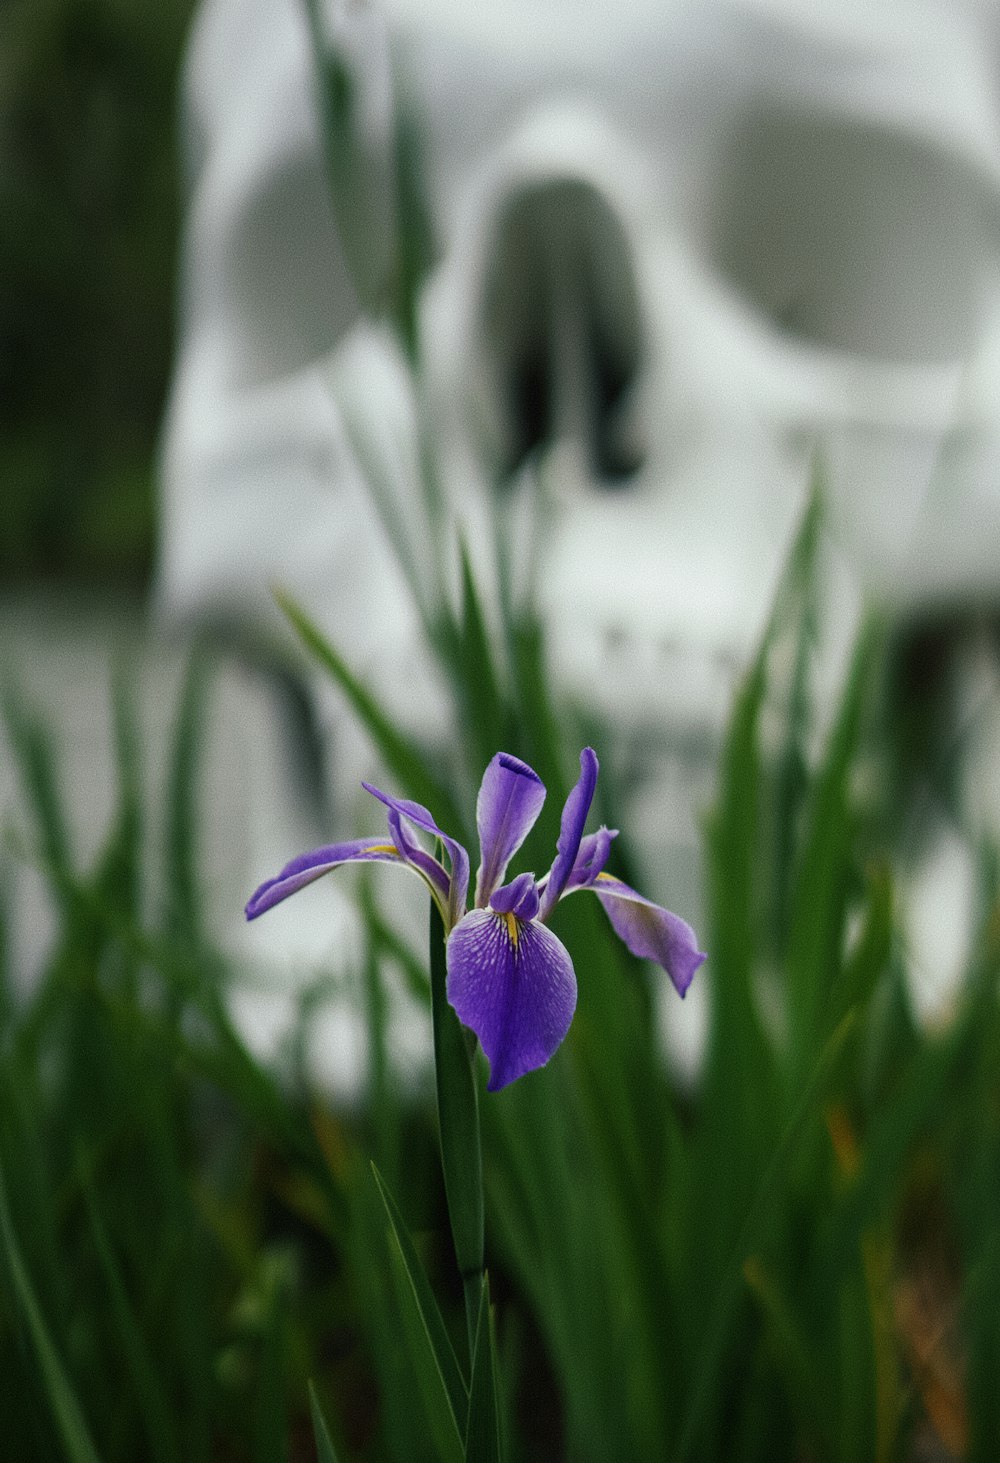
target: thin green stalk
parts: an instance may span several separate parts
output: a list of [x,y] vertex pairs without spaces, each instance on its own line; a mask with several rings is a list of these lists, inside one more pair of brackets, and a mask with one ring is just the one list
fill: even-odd
[[430,924],[430,961],[436,1086],[443,1173],[455,1253],[464,1292],[471,1362],[474,1352],[482,1290],[484,1266],[484,1209],[480,1130],[474,1048],[446,996],[446,945],[443,921],[436,904],[432,900]]
[[768,1163],[743,1222],[729,1261],[719,1276],[719,1287],[707,1315],[702,1348],[686,1403],[686,1415],[672,1459],[674,1463],[685,1463],[694,1453],[730,1331],[733,1316],[744,1294],[746,1262],[759,1244],[770,1214],[774,1194],[799,1138],[826,1091],[826,1085],[857,1019],[857,1011],[851,1008],[844,1016],[826,1043],[803,1090],[793,1113]]

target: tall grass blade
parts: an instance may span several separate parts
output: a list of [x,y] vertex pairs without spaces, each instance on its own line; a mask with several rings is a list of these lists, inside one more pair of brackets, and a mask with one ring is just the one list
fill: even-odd
[[2,1051],[13,1018],[15,999],[10,956],[10,913],[11,903],[8,864],[5,858],[0,854],[0,1051]]
[[141,898],[141,851],[143,828],[143,799],[141,782],[140,737],[135,701],[124,670],[119,668],[112,685],[113,736],[118,788],[118,804],[112,832],[102,855],[96,876],[96,883],[108,901],[113,903],[127,916],[138,917]]
[[493,649],[465,542],[460,545],[462,592],[462,610],[460,632],[460,664],[459,669],[467,750],[472,753],[477,767],[484,767],[498,749],[509,743],[510,718],[505,707]]
[[757,1257],[750,1257],[744,1265],[744,1278],[750,1292],[762,1311],[770,1339],[781,1358],[783,1374],[789,1382],[790,1399],[804,1437],[810,1437],[825,1432],[827,1407],[822,1379],[815,1375],[815,1351],[810,1344],[811,1338],[803,1334],[798,1319],[781,1290],[778,1281]]
[[426,754],[413,742],[403,736],[366,686],[350,669],[306,614],[283,592],[275,590],[275,599],[291,623],[308,651],[339,687],[354,712],[371,737],[389,769],[411,797],[431,810],[439,824],[450,832],[463,829],[464,820],[446,784],[428,771]]
[[156,1367],[143,1337],[131,1304],[103,1222],[99,1213],[91,1179],[82,1157],[77,1166],[94,1244],[104,1277],[122,1345],[122,1352],[145,1425],[146,1453],[150,1460],[168,1463],[181,1457],[170,1407],[160,1382]]
[[774,804],[774,844],[772,904],[773,941],[776,949],[782,949],[786,941],[795,866],[796,834],[808,783],[807,746],[811,720],[810,673],[817,637],[817,595],[814,569],[820,518],[818,487],[809,503],[777,603],[769,636],[772,640],[780,633],[783,620],[797,615],[793,669],[784,712],[785,732],[776,770]]
[[420,1322],[426,1346],[433,1360],[451,1413],[457,1427],[459,1419],[465,1420],[468,1407],[468,1388],[438,1306],[401,1214],[384,1181],[373,1163],[372,1170],[389,1222],[391,1234],[399,1253],[400,1259]]
[[333,370],[329,378],[347,437],[421,621],[421,626],[429,645],[440,649],[450,618],[441,616],[444,598],[438,544],[414,485],[418,470],[419,445],[415,440],[416,426],[405,420],[391,433],[380,416],[372,420],[370,386],[354,370]]
[[497,1392],[497,1362],[489,1299],[489,1279],[483,1275],[481,1286],[481,1300],[475,1335],[468,1418],[465,1447],[466,1463],[501,1463],[502,1455],[500,1424],[500,1410]]
[[199,797],[198,779],[207,687],[207,664],[204,654],[196,649],[188,660],[173,736],[166,792],[165,864],[166,874],[166,924],[170,935],[192,945],[200,944],[202,927],[201,893],[197,857],[197,840]]
[[851,804],[850,776],[856,757],[862,716],[879,629],[870,621],[859,639],[823,765],[816,779],[793,897],[786,966],[787,970],[791,1045],[803,1074],[824,1036],[823,1019],[831,1005],[842,945],[842,930],[850,885],[854,821]]
[[435,261],[436,246],[428,203],[422,140],[419,123],[412,111],[397,97],[394,144],[396,217],[398,222],[398,242],[393,297],[393,315],[399,336],[411,362],[418,367],[420,356],[419,303],[421,287]]
[[99,1463],[85,1420],[52,1340],[37,1300],[15,1236],[8,1205],[3,1174],[0,1170],[0,1234],[14,1292],[26,1323],[41,1371],[49,1406],[70,1463]]
[[253,1411],[252,1446],[252,1463],[282,1463],[286,1456],[286,1443],[288,1424],[284,1385],[285,1355],[285,1298],[281,1281],[276,1274],[271,1280],[265,1302],[258,1341],[257,1370]]
[[893,885],[890,871],[884,862],[873,862],[866,874],[866,897],[860,930],[836,982],[829,1011],[829,1020],[835,1025],[852,1006],[864,1011],[873,995],[878,981],[886,972],[889,965],[895,931]]
[[317,1457],[317,1463],[338,1463],[338,1458],[312,1382],[309,1381],[309,1391],[310,1407]]
[[364,309],[373,316],[379,315],[387,305],[393,270],[393,256],[398,246],[394,228],[391,157],[372,156],[371,144],[358,125],[364,111],[364,98],[360,95],[366,82],[357,61],[343,44],[338,45],[336,29],[325,22],[319,0],[306,0],[319,83],[319,108],[330,189],[341,245],[354,288]]
[[819,1109],[857,1015],[852,1011],[839,1023],[816,1062],[812,1074],[758,1184],[756,1194],[744,1218],[729,1263],[720,1271],[718,1291],[708,1313],[704,1342],[688,1397],[677,1448],[672,1455],[673,1463],[686,1463],[697,1447],[700,1430],[716,1384],[719,1362],[725,1349],[735,1311],[741,1301],[746,1260],[763,1247],[773,1215],[776,1195],[781,1192],[781,1181],[795,1155],[797,1145]]
[[38,830],[42,863],[59,875],[65,875],[71,867],[70,840],[63,813],[56,770],[56,760],[51,738],[40,720],[28,710],[13,686],[5,682],[0,688],[0,709],[20,775],[20,781]]
[[[439,1357],[432,1344],[416,1289],[413,1283],[413,1273],[406,1261],[399,1241],[398,1232],[394,1230],[390,1237],[389,1254],[396,1280],[408,1353],[416,1375],[428,1425],[432,1435],[436,1457],[443,1463],[464,1463],[464,1449],[459,1421],[455,1414],[439,1363]],[[462,1418],[468,1413],[466,1405]]]

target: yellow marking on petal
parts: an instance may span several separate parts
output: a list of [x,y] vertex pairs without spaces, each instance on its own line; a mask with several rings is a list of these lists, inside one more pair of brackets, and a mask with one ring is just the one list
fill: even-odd
[[508,936],[515,951],[518,945],[519,933],[518,922],[513,913],[507,912],[500,916],[507,928]]
[[369,846],[365,851],[370,854],[379,853],[388,854],[395,857],[399,857],[398,849],[393,845],[387,844],[375,844]]

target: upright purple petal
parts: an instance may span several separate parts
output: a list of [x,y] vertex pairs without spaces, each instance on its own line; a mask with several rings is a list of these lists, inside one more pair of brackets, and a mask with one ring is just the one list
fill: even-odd
[[491,761],[484,774],[477,799],[477,824],[480,842],[481,860],[476,882],[475,905],[480,908],[486,905],[495,889],[501,884],[510,859],[521,845],[537,818],[545,798],[545,788],[537,774],[525,763],[507,753],[498,753]]
[[541,904],[540,918],[545,919],[562,894],[574,868],[580,848],[583,832],[595,791],[599,767],[597,756],[591,748],[584,748],[580,755],[580,777],[568,797],[563,809],[559,836],[557,842],[557,855],[546,879]]
[[511,914],[521,921],[531,920],[536,917],[539,906],[539,891],[532,873],[523,873],[515,878],[512,882],[494,891],[490,899],[490,909],[499,914]]
[[325,846],[299,856],[286,865],[277,876],[260,885],[247,903],[245,912],[248,920],[252,920],[321,876],[347,862],[364,861],[404,862],[395,846],[385,839],[368,838],[349,842]]
[[462,1022],[475,1032],[490,1063],[489,1091],[497,1090],[546,1063],[561,1043],[571,1023],[576,1003],[576,980],[569,954],[553,933],[536,921],[520,921],[511,913],[499,914],[490,910],[474,909],[461,920],[447,941],[447,995]]
[[698,951],[695,933],[683,919],[646,899],[614,876],[602,872],[591,887],[598,896],[616,932],[634,955],[655,961],[666,971],[680,995],[684,995],[696,971],[706,958],[705,953]]
[[[413,800],[393,798],[369,783],[361,783],[363,787],[399,817],[407,819],[416,826],[441,841],[448,855],[451,868],[449,897],[448,902],[450,916],[446,922],[449,928],[455,924],[465,910],[468,888],[470,863],[468,854],[463,846],[440,829],[427,809]],[[425,860],[430,857],[414,842],[408,839],[397,822],[396,826],[410,851],[407,856],[423,873],[421,854]],[[390,818],[390,828],[394,824]]]

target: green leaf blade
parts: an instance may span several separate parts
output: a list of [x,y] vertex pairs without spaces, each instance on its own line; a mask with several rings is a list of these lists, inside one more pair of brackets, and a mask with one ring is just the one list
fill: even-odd
[[452,1415],[455,1420],[465,1417],[468,1405],[468,1388],[438,1306],[402,1216],[379,1171],[373,1163],[372,1172],[389,1221],[391,1236],[399,1252],[400,1260],[426,1340],[426,1344],[434,1361]]
[[338,1463],[338,1458],[312,1382],[310,1380],[309,1385],[310,1406],[317,1457],[317,1463]]
[[390,771],[395,775],[411,797],[429,808],[442,827],[462,833],[463,825],[462,815],[446,785],[427,770],[425,757],[420,748],[401,734],[372,693],[356,675],[301,608],[280,590],[275,590],[276,601],[289,620],[308,652],[331,677],[374,742]]
[[476,1330],[465,1447],[467,1463],[502,1463],[502,1451],[495,1340],[490,1309],[488,1277],[483,1276],[479,1312]]
[[101,1463],[92,1443],[84,1417],[56,1349],[38,1303],[13,1230],[2,1174],[0,1174],[0,1235],[15,1295],[24,1317],[41,1372],[50,1408],[70,1463]]

